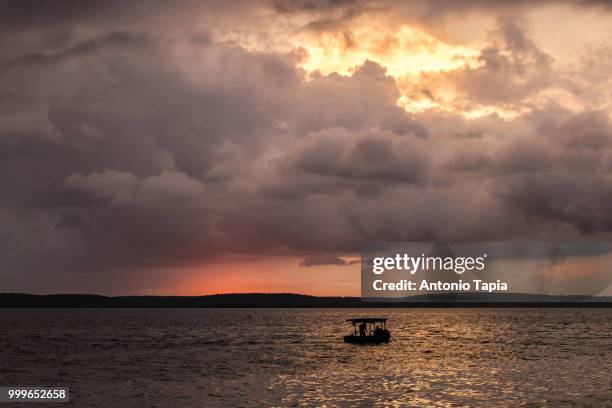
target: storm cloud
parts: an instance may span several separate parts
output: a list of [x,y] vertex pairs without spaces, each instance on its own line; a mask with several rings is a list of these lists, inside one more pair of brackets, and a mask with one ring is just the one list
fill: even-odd
[[[515,112],[510,118],[493,111],[474,118],[437,108],[411,112],[399,106],[399,82],[380,63],[366,60],[348,74],[307,72],[300,66],[305,51],[255,49],[224,35],[229,24],[248,25],[249,17],[273,12],[277,18],[297,13],[336,13],[340,20],[392,6],[375,2],[326,2],[180,3],[125,4],[119,1],[89,6],[81,2],[5,2],[0,3],[0,175],[0,270],[8,289],[21,288],[30,278],[79,282],[150,276],[155,268],[191,266],[225,254],[293,255],[304,257],[303,266],[347,263],[338,255],[358,252],[367,242],[403,240],[464,240],[536,237],[608,236],[612,230],[612,178],[612,124],[610,120],[608,83],[597,89],[587,72],[606,68],[578,58],[572,67],[560,66],[530,37],[530,25],[516,15],[516,3],[496,7],[513,7],[512,16],[500,18],[471,65],[420,75],[420,85],[433,100],[451,86],[460,108],[489,106]],[[548,92],[567,92],[578,107],[556,103],[554,98],[541,99]],[[484,6],[484,2],[443,2],[457,11]],[[313,20],[307,29],[337,29]]]

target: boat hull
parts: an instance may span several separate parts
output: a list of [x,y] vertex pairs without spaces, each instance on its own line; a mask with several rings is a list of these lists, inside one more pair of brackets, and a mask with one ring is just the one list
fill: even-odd
[[360,336],[350,335],[344,336],[344,343],[363,344],[373,344],[388,343],[390,339],[390,334],[388,333],[374,336]]

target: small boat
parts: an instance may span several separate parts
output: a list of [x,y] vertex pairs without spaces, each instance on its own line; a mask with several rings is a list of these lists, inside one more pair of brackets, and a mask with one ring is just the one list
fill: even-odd
[[390,333],[386,327],[386,318],[355,318],[351,319],[347,319],[347,321],[352,323],[353,327],[353,334],[344,336],[344,343],[369,344],[373,344],[388,343],[390,338]]

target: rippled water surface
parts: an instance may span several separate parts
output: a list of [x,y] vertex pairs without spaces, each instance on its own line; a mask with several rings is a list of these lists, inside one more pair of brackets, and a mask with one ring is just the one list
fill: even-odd
[[[181,406],[451,406],[612,406],[612,309],[393,309],[371,310],[328,309],[133,309],[57,310],[2,310],[0,314],[0,385],[68,385],[71,389],[71,406],[155,406],[166,407]],[[388,316],[392,339],[389,344],[364,346],[344,344],[341,337],[350,329],[344,319],[359,316]]]

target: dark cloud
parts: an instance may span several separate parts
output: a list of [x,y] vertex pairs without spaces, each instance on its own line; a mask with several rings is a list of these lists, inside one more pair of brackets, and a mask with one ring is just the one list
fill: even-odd
[[52,53],[35,53],[27,54],[0,64],[0,70],[13,69],[28,65],[37,66],[43,66],[64,61],[68,59],[93,53],[99,52],[105,49],[121,49],[139,47],[147,44],[147,36],[141,33],[125,31],[119,31],[101,35],[95,38],[83,41],[58,52]]
[[[461,17],[474,12],[483,13],[495,16],[506,15],[512,16],[523,10],[544,6],[548,4],[598,8],[606,12],[610,10],[611,2],[607,0],[548,0],[537,2],[525,0],[503,0],[494,2],[483,0],[434,0],[430,1],[410,0],[401,1],[385,0],[300,0],[296,1],[272,0],[271,5],[276,12],[284,14],[304,14],[310,16],[311,20],[301,28],[305,30],[339,32],[343,31],[347,23],[351,22],[354,18],[367,13],[386,15],[388,23],[399,22],[410,22],[419,24],[436,22],[448,17]],[[512,35],[512,27],[507,27],[506,34]],[[271,3],[264,1],[267,6]],[[516,36],[517,41],[521,40]]]
[[479,57],[480,67],[467,69],[454,79],[459,89],[464,91],[471,100],[481,103],[489,103],[494,102],[509,103],[520,101],[547,86],[554,80],[551,65],[551,58],[540,50],[526,34],[525,22],[514,17],[501,19],[499,23],[499,27],[495,34],[499,42],[482,50]]
[[[332,184],[337,183],[339,188],[357,189],[363,183],[380,185],[398,183],[406,185],[415,184],[422,184],[425,180],[429,165],[427,157],[426,143],[420,138],[413,135],[399,136],[393,132],[373,130],[358,134],[351,134],[343,128],[331,128],[307,135],[288,156],[285,164],[286,174],[308,174],[322,177]],[[330,185],[325,190],[330,191]]]
[[286,13],[300,11],[329,11],[338,8],[354,6],[362,2],[355,0],[288,0],[274,0],[272,3],[277,12]]
[[322,266],[331,266],[333,265],[338,266],[342,266],[354,264],[360,261],[348,261],[342,258],[335,256],[331,255],[319,255],[317,256],[310,256],[303,258],[299,265],[303,267]]
[[546,89],[557,86],[563,82],[554,68],[553,59],[539,48],[528,35],[530,28],[524,19],[516,16],[498,17],[497,28],[491,32],[491,43],[482,49],[477,57],[467,61],[462,69],[445,72],[424,74],[416,92],[422,94],[422,88],[425,84],[427,88],[426,98],[432,100],[438,100],[438,94],[445,95],[449,88],[454,90],[456,97],[456,103],[466,107],[477,105],[494,105],[509,108],[515,108],[524,104],[527,99]]

